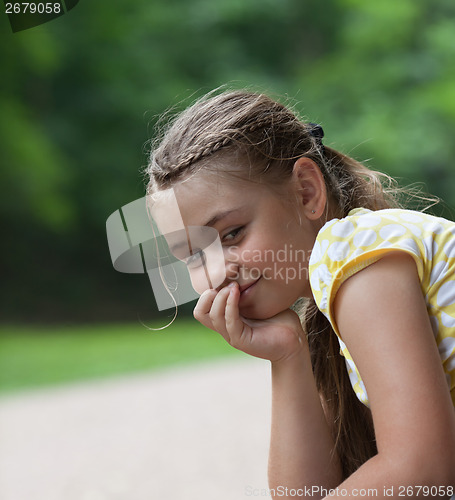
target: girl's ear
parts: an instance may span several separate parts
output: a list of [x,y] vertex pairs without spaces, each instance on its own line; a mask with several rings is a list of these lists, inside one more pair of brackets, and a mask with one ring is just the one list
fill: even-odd
[[304,210],[306,217],[311,220],[319,219],[323,214],[326,206],[327,194],[326,185],[321,171],[317,164],[312,160],[306,157],[300,157],[295,163],[293,168],[292,179],[297,191],[297,195],[300,207]]

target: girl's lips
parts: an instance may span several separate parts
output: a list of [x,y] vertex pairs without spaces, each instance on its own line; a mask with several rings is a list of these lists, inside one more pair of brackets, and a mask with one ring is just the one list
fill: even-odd
[[239,289],[242,297],[244,294],[249,290],[258,282],[260,278],[257,279],[247,284],[242,285]]

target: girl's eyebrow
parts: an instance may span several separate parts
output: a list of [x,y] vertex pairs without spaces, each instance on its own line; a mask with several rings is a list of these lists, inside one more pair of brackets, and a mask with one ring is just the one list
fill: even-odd
[[243,207],[239,207],[239,208],[229,210],[216,214],[203,225],[211,227],[221,220],[225,218],[233,213],[240,211],[244,208]]

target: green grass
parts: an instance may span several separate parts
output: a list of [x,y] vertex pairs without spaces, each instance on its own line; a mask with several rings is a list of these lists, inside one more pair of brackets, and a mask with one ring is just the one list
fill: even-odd
[[24,389],[83,380],[157,369],[171,365],[194,362],[219,356],[228,356],[237,355],[238,351],[229,346],[219,335],[203,327],[194,320],[183,320],[178,320],[169,327],[161,331],[150,331],[140,324],[116,324],[112,325],[49,327],[15,327],[0,326],[0,392],[4,393]]

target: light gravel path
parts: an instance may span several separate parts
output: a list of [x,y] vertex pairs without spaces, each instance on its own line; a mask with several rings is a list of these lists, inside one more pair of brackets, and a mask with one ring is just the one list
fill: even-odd
[[266,477],[270,419],[270,368],[267,361],[244,357],[170,369],[165,371],[62,386],[57,388],[36,390],[0,398],[0,499],[5,500],[232,500],[250,498],[268,498]]

